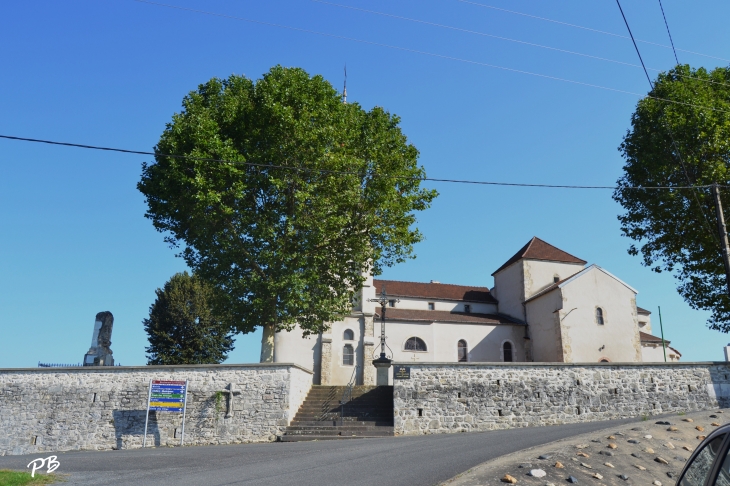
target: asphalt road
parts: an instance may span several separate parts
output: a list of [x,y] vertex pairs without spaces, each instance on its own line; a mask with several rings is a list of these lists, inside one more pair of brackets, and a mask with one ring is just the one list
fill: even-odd
[[[435,485],[488,460],[523,449],[573,436],[640,420],[640,419],[617,420],[546,427],[535,427],[477,433],[289,443],[278,443],[172,448],[156,448],[114,451],[56,453],[60,466],[55,473],[69,474],[67,485],[161,485],[190,486],[215,485],[310,486],[344,485],[421,486]],[[0,457],[0,469],[26,470],[28,463],[35,459],[50,456],[53,452],[30,455]]]

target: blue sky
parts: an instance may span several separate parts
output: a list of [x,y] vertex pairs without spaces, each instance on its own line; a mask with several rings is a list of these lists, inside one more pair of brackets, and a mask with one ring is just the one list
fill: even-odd
[[[639,97],[586,84],[645,94],[649,87],[638,61],[613,0],[473,0],[339,0],[344,5],[450,26],[457,30],[306,0],[164,0],[171,5],[221,14],[228,18],[130,0],[52,2],[31,0],[0,4],[0,134],[150,151],[185,94],[207,80],[236,73],[258,78],[273,65],[296,66],[321,75],[341,89],[343,65],[347,63],[349,99],[369,108],[378,105],[402,117],[402,129],[419,150],[429,177],[551,184],[612,185],[620,175],[623,162],[617,150]],[[146,337],[141,323],[154,299],[154,292],[173,274],[186,268],[144,217],[145,203],[136,186],[145,157],[0,140],[0,367],[33,367],[38,361],[78,363],[89,347],[95,313],[109,309],[115,316],[112,348],[117,361],[126,365],[145,364]],[[705,327],[706,313],[692,310],[676,293],[672,275],[652,273],[626,252],[630,241],[621,237],[616,216],[622,211],[606,191],[513,188],[432,184],[442,194],[418,222],[427,239],[416,247],[417,259],[387,270],[383,278],[493,286],[490,274],[534,235],[604,268],[639,290],[638,304],[653,311],[654,327],[658,333],[657,305],[662,307],[666,335],[688,361],[723,360],[722,347],[730,337]],[[680,62],[711,68],[729,63],[729,2],[663,0]],[[637,38],[660,44],[669,44],[658,1],[625,0],[622,5]],[[249,362],[258,360],[259,333],[240,337],[227,362]],[[664,70],[674,66],[671,50],[645,42],[639,44],[648,67]],[[471,33],[467,30],[619,61],[610,62]],[[237,20],[233,16],[325,33],[329,36]],[[561,24],[509,13],[497,8],[558,20]],[[569,26],[565,22],[620,35],[614,36]],[[490,67],[485,64],[543,75],[538,76]]]

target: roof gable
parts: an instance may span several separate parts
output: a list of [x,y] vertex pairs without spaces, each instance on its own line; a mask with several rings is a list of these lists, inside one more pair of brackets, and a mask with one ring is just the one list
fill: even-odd
[[525,259],[560,262],[585,265],[587,262],[559,249],[536,237],[534,237],[491,275],[494,275],[504,269],[520,260]]
[[636,294],[638,294],[638,291],[598,265],[593,264],[577,273],[558,282],[553,284],[541,291],[526,299],[525,303],[529,302],[550,292],[556,289],[565,287],[565,286],[578,279],[592,270],[596,270],[601,272],[615,280]]
[[404,297],[461,301],[480,303],[489,303],[496,304],[497,300],[491,295],[489,287],[476,287],[446,284],[436,283],[424,283],[373,279],[376,294],[380,294],[383,286],[385,286],[387,294],[396,297]]

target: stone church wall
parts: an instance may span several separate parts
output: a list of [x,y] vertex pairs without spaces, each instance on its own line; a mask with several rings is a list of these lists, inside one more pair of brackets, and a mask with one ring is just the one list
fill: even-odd
[[[0,455],[25,454],[48,451],[128,449],[142,447],[149,380],[189,380],[185,430],[185,445],[228,444],[271,441],[282,434],[304,400],[312,384],[312,372],[294,364],[275,364],[59,368],[21,369],[0,369]],[[179,445],[181,431],[181,414],[150,412],[146,446]],[[228,390],[231,383],[234,391],[228,419]]]
[[493,363],[409,363],[398,363],[410,367],[410,379],[394,380],[394,399],[395,431],[397,435],[410,435],[463,432],[584,422],[684,411],[701,410],[730,405],[730,363],[679,363],[675,364],[617,363],[604,364],[520,363],[501,364]]

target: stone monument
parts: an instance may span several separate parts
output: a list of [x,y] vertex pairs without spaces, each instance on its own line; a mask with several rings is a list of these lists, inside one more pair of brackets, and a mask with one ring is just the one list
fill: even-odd
[[97,313],[92,338],[91,347],[84,357],[83,366],[114,366],[114,361],[110,347],[112,330],[114,318],[110,311]]

